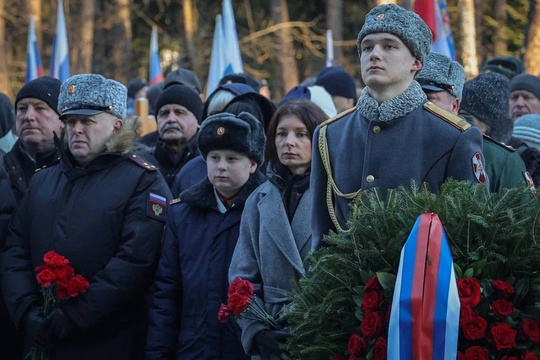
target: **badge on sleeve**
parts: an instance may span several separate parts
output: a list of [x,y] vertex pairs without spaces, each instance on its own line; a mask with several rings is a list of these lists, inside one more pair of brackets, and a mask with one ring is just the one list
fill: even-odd
[[477,152],[473,155],[472,160],[472,165],[474,174],[477,180],[481,183],[485,183],[487,178],[484,167],[482,163],[481,154]]
[[524,171],[523,174],[525,180],[531,191],[534,193],[536,192],[536,188],[533,180],[532,177],[528,171]]
[[161,221],[166,221],[167,213],[167,199],[164,197],[150,192],[147,203],[147,216],[148,216]]

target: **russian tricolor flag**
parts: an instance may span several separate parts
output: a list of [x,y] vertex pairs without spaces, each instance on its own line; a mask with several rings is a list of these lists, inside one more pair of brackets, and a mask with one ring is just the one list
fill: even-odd
[[63,8],[63,0],[59,0],[58,3],[57,18],[57,22],[50,68],[50,76],[58,79],[62,82],[66,80],[70,77],[70,71],[69,56],[67,36],[65,20]]
[[392,360],[455,360],[457,355],[460,309],[460,302],[456,282],[451,251],[441,222],[436,214],[422,214],[418,218],[402,250],[392,303],[388,336],[387,359]]
[[207,99],[219,85],[220,80],[224,75],[227,64],[225,53],[225,46],[224,42],[222,18],[221,14],[217,14],[216,19],[213,40],[210,63],[209,73],[207,83]]
[[224,75],[231,73],[243,73],[243,66],[239,44],[237,35],[235,19],[233,10],[231,0],[223,0],[222,6],[223,22],[223,32],[225,43],[226,59],[228,63],[226,67]]
[[153,85],[162,81],[164,81],[164,77],[161,70],[158,44],[157,31],[157,27],[153,25],[152,29],[150,47],[149,72],[149,86]]
[[445,0],[415,0],[414,5],[414,11],[426,22],[433,34],[431,51],[443,54],[454,60],[456,58],[452,32],[450,24],[450,21],[447,10],[447,5]]
[[28,36],[27,47],[27,68],[26,72],[25,83],[40,77],[43,76],[43,67],[42,65],[36,38],[34,20],[32,16],[30,19]]

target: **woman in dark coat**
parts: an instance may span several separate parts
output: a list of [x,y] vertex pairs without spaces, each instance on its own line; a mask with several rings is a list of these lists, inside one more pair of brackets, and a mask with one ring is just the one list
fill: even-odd
[[[317,105],[307,100],[298,100],[286,103],[277,109],[269,125],[266,152],[270,169],[267,175],[269,179],[254,192],[247,201],[240,227],[240,235],[229,270],[229,282],[239,277],[248,280],[254,284],[255,294],[267,312],[279,321],[279,312],[288,301],[286,292],[292,289],[292,281],[304,275],[303,261],[311,248],[311,213],[312,197],[309,187],[312,146],[311,139],[317,125],[323,122],[328,117]],[[246,352],[255,358],[270,359],[279,359],[278,343],[283,340],[287,332],[279,331],[271,331],[265,323],[250,319],[238,320],[242,330],[242,343]]]

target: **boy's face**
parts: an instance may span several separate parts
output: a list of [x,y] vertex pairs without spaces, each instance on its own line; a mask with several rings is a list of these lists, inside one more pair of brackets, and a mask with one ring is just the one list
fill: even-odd
[[393,85],[408,84],[412,81],[415,73],[420,70],[422,66],[420,62],[412,55],[410,51],[400,38],[390,33],[373,33],[365,36],[362,40],[360,50],[361,72],[364,83],[369,87],[375,89],[383,89]]
[[249,158],[245,154],[231,150],[213,150],[208,153],[206,161],[207,163],[207,175],[211,183],[221,195],[228,197],[233,196],[242,188],[249,178],[250,174],[253,174],[257,168],[257,163]]

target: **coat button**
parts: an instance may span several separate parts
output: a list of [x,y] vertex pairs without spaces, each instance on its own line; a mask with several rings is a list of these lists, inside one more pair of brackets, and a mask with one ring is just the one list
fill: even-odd
[[377,132],[378,134],[381,130],[380,126],[374,126],[372,129],[373,132],[377,134]]
[[369,175],[366,177],[366,181],[369,183],[373,182],[375,179],[373,175]]

